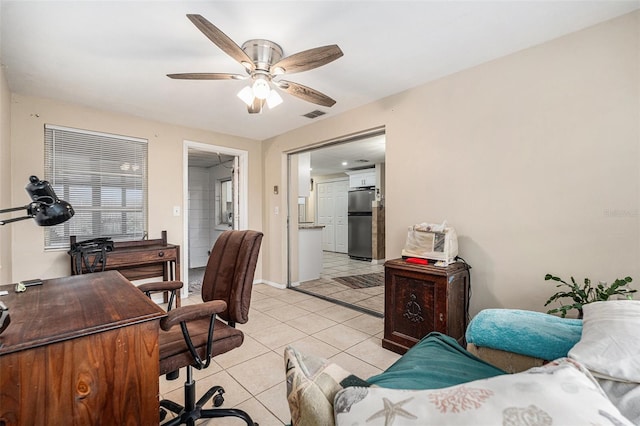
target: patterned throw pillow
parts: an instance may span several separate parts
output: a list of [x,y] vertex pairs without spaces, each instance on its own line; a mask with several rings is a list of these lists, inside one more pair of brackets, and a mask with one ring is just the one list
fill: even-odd
[[315,426],[319,425],[328,426],[334,425],[334,418],[333,401],[337,392],[348,386],[357,386],[364,387],[369,386],[367,382],[353,375],[339,366],[323,358],[302,354],[289,345],[285,350],[284,355],[287,386],[287,398],[291,413],[293,426]]
[[337,426],[418,425],[502,425],[513,426],[536,425],[575,425],[604,424],[622,426],[632,425],[607,398],[593,376],[581,364],[567,358],[561,358],[542,367],[537,367],[518,374],[498,376],[466,383],[446,388],[429,390],[404,390],[373,387],[367,388],[354,387],[342,390],[335,396],[335,413]]

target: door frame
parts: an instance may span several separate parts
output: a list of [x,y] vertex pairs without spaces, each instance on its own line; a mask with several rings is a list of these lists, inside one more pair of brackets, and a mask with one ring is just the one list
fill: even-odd
[[283,162],[286,166],[286,212],[287,216],[286,223],[286,257],[284,266],[286,267],[286,287],[291,288],[293,283],[291,278],[292,274],[292,258],[298,259],[291,252],[298,249],[297,241],[292,240],[295,236],[297,240],[297,230],[292,230],[292,214],[296,214],[297,218],[297,212],[292,211],[292,204],[298,205],[292,201],[294,197],[296,201],[298,196],[292,193],[292,178],[297,182],[297,175],[294,179],[292,173],[291,156],[297,154],[316,150],[338,144],[343,144],[382,134],[386,134],[386,129],[384,125],[366,130],[303,146],[287,151],[283,151]]
[[[189,202],[188,179],[188,161],[189,149],[216,154],[222,154],[236,157],[237,163],[237,167],[233,174],[234,183],[237,182],[233,189],[234,193],[234,229],[245,230],[248,226],[248,151],[187,140],[183,140],[183,205],[182,209],[183,225],[183,243],[181,249],[181,263],[188,266],[188,232],[189,228],[188,215]],[[184,285],[182,289],[182,297],[188,297],[189,267],[183,267],[181,280],[183,281]]]

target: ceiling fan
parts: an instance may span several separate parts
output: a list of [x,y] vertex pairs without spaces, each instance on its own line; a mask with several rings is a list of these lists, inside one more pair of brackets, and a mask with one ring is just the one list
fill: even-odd
[[246,41],[241,47],[215,26],[199,14],[187,14],[188,19],[208,38],[223,51],[241,64],[245,69],[248,75],[225,73],[189,73],[167,74],[168,77],[175,79],[200,80],[239,80],[252,79],[252,84],[241,90],[238,95],[247,105],[249,113],[257,113],[261,112],[265,102],[271,109],[281,103],[282,99],[272,85],[289,94],[311,103],[327,107],[333,106],[337,101],[316,90],[298,83],[279,79],[280,76],[310,70],[329,63],[343,56],[341,49],[336,45],[330,45],[309,49],[283,58],[283,50],[279,45],[271,41],[262,39],[254,39]]

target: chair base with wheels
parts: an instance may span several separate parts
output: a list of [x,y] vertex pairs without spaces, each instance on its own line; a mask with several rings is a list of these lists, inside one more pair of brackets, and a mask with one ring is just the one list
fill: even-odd
[[187,379],[184,386],[184,395],[185,405],[183,406],[169,400],[160,400],[161,412],[161,422],[166,416],[166,412],[161,411],[164,409],[168,410],[179,416],[162,424],[165,426],[173,426],[183,424],[192,424],[197,420],[202,418],[237,417],[245,421],[248,426],[258,426],[247,413],[239,409],[227,408],[203,409],[205,404],[212,399],[214,407],[219,407],[224,401],[223,395],[225,390],[220,386],[214,386],[207,391],[198,401],[194,401],[196,397],[195,393],[196,383],[192,377],[192,366],[187,366]]

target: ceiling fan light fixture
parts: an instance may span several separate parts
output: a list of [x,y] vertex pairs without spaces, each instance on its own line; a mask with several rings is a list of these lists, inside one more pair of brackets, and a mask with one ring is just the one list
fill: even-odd
[[271,89],[271,91],[269,95],[266,100],[267,105],[270,109],[274,108],[279,105],[283,102],[282,98],[275,89]]
[[255,97],[252,89],[250,86],[246,86],[239,92],[238,92],[237,96],[248,106],[252,106]]
[[198,80],[237,80],[252,79],[253,83],[238,93],[238,97],[248,106],[249,113],[260,113],[266,102],[271,109],[282,102],[282,98],[274,92],[271,83],[286,93],[312,103],[326,107],[331,107],[337,102],[325,94],[304,85],[289,81],[276,81],[271,79],[282,75],[297,73],[314,69],[327,64],[343,56],[341,49],[336,44],[313,48],[293,54],[283,58],[283,48],[276,43],[263,39],[254,39],[246,41],[241,47],[205,18],[196,14],[187,14],[188,19],[211,41],[226,54],[245,68],[247,75],[224,73],[192,73],[166,74],[173,79]]
[[261,99],[266,99],[269,95],[272,90],[268,82],[264,76],[257,76],[252,86],[253,93],[256,98]]

